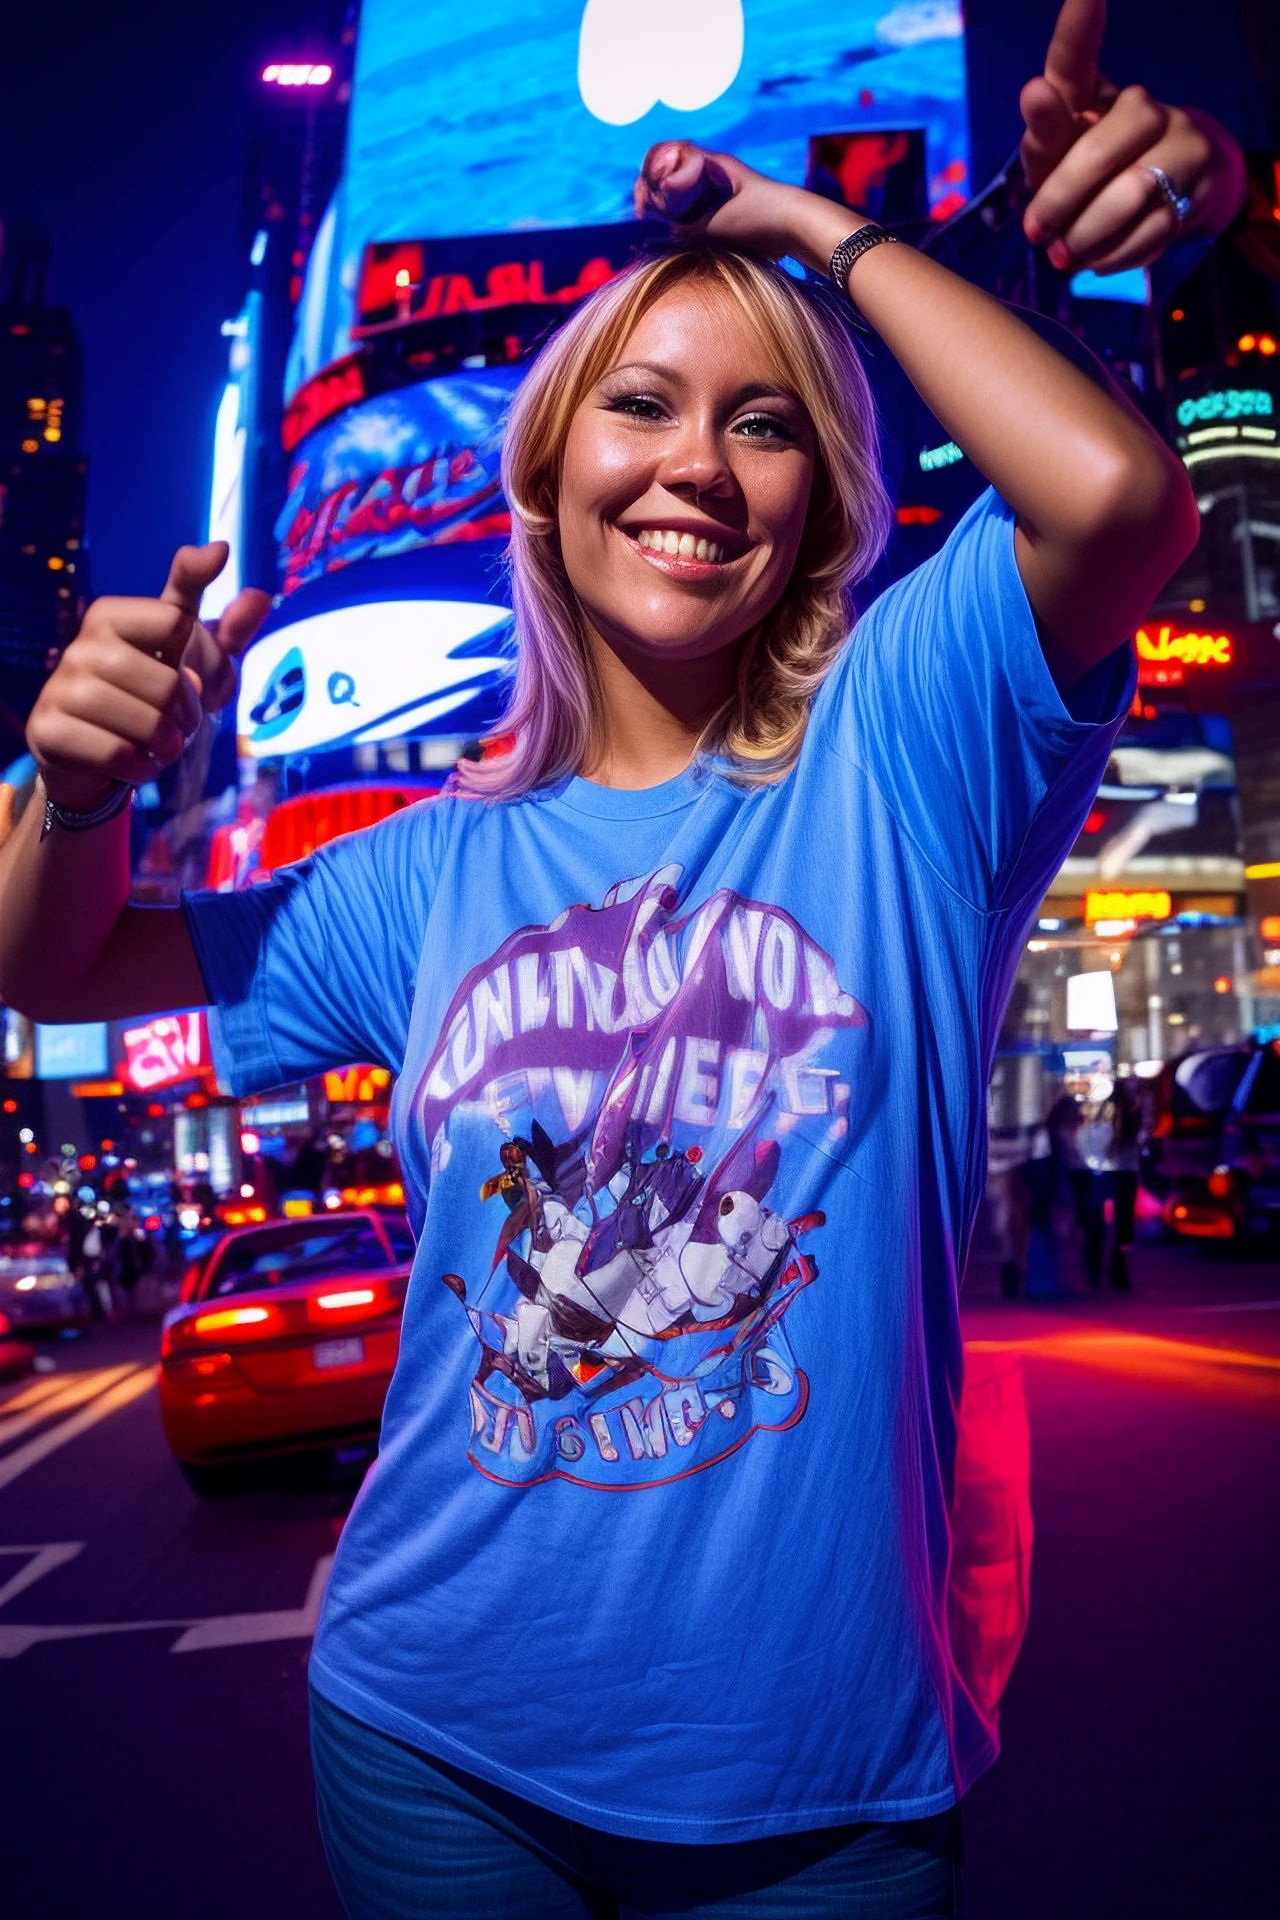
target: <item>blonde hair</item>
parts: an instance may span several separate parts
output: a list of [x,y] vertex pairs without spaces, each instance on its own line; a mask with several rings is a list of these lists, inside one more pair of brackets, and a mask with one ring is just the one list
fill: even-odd
[[513,518],[508,560],[518,651],[510,702],[493,740],[506,748],[458,765],[456,788],[477,797],[512,798],[575,773],[601,744],[604,722],[600,685],[580,609],[560,554],[557,520],[562,459],[572,417],[646,314],[664,295],[681,286],[703,287],[736,303],[762,336],[812,423],[818,453],[808,513],[793,572],[782,594],[743,649],[737,688],[705,727],[698,750],[723,756],[734,776],[750,784],[779,779],[793,765],[802,744],[812,701],[848,635],[853,616],[852,590],[884,549],[890,510],[881,475],[873,400],[844,312],[824,285],[796,280],[771,262],[704,241],[642,256],[586,301],[541,350],[514,399],[505,435],[502,480]]

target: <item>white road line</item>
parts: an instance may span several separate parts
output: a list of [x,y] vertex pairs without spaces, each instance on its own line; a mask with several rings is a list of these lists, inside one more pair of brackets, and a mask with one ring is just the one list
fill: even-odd
[[[167,1619],[73,1625],[0,1624],[0,1660],[17,1657],[36,1645],[148,1631],[182,1630],[170,1649],[172,1653],[200,1651],[290,1639],[312,1639],[334,1557],[331,1553],[316,1563],[302,1607],[214,1617],[201,1620]],[[44,1548],[0,1548],[0,1552],[23,1552],[46,1556],[36,1572],[30,1566],[0,1591],[0,1604],[22,1585],[28,1585],[80,1551],[79,1543],[64,1543]]]
[[47,1398],[8,1419],[0,1422],[0,1446],[5,1446],[57,1415],[91,1400],[137,1370],[136,1363],[99,1370],[56,1383],[60,1390],[56,1396]]
[[0,1588],[0,1608],[47,1574],[78,1556],[84,1546],[84,1542],[63,1542],[36,1546],[6,1545],[0,1546],[0,1556],[31,1556],[30,1562]]
[[149,1366],[130,1375],[93,1399],[79,1411],[44,1434],[0,1458],[0,1490],[54,1452],[154,1387],[154,1372]]
[[329,1554],[318,1562],[313,1573],[302,1608],[216,1617],[190,1627],[172,1647],[171,1652],[180,1653],[290,1638],[313,1638],[317,1626],[321,1604],[335,1556]]

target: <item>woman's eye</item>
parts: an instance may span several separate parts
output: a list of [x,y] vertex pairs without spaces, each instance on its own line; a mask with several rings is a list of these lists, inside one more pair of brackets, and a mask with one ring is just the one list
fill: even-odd
[[662,416],[663,408],[657,400],[649,396],[628,394],[617,397],[610,402],[610,410],[625,413],[641,419],[656,419]]
[[762,415],[752,415],[736,423],[734,431],[751,438],[775,438],[781,440],[792,441],[795,436],[783,422],[774,416]]

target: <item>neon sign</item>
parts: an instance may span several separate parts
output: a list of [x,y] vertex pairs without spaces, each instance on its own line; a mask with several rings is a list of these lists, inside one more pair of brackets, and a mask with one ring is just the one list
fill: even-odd
[[1262,390],[1231,389],[1215,390],[1197,398],[1186,398],[1177,407],[1177,421],[1185,427],[1200,421],[1231,420],[1247,417],[1267,417],[1273,413],[1273,398],[1269,391]]
[[263,82],[284,87],[319,87],[328,85],[333,77],[333,67],[325,63],[273,63],[265,67],[261,76]]
[[953,442],[948,442],[938,447],[920,450],[918,461],[921,471],[928,472],[960,462],[965,457],[961,449]]
[[1171,895],[1166,890],[1112,891],[1089,889],[1085,897],[1084,916],[1086,924],[1091,925],[1099,921],[1113,921],[1147,919],[1160,920],[1169,918],[1172,911]]
[[369,1065],[354,1065],[341,1070],[327,1070],[324,1075],[325,1098],[336,1104],[349,1103],[373,1103],[378,1101],[380,1095],[385,1099],[392,1075],[387,1069]]
[[1154,638],[1146,628],[1139,628],[1135,636],[1136,652],[1140,661],[1165,665],[1208,667],[1226,667],[1231,665],[1233,656],[1232,641],[1230,635],[1193,632],[1175,633],[1171,626],[1162,624]]
[[206,1017],[200,1010],[156,1018],[140,1027],[128,1029],[122,1035],[125,1052],[123,1079],[135,1091],[143,1092],[191,1078],[212,1065]]

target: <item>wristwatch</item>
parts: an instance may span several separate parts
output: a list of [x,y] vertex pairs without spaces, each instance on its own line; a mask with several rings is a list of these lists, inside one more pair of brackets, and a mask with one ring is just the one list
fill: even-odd
[[72,832],[83,832],[104,824],[119,815],[131,802],[135,789],[131,783],[113,782],[114,788],[94,809],[78,810],[65,807],[54,801],[49,795],[41,776],[40,786],[44,792],[44,810],[41,839],[47,837],[55,825]]

